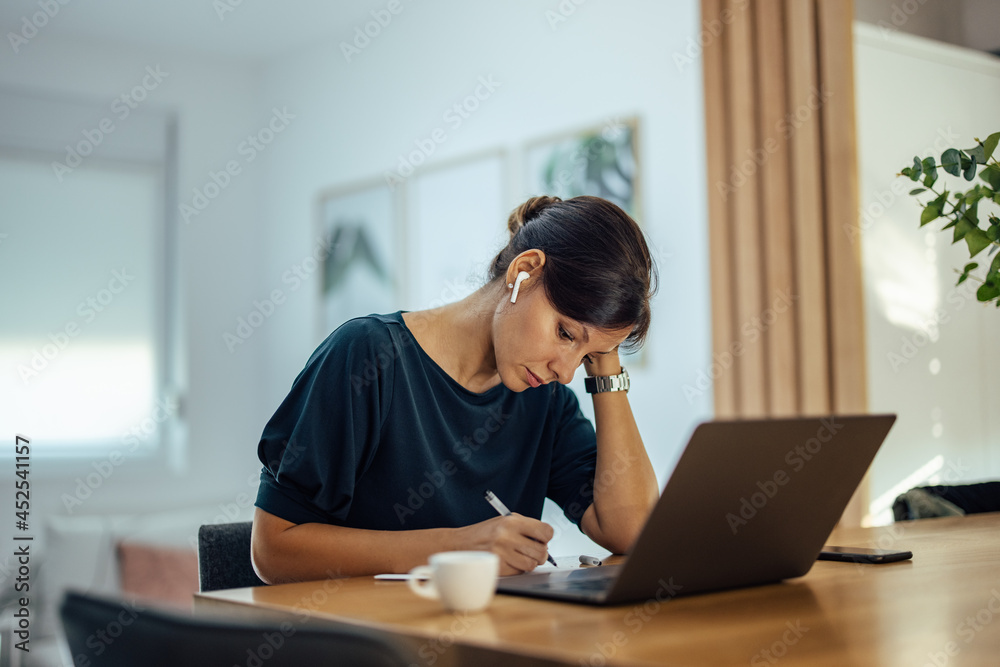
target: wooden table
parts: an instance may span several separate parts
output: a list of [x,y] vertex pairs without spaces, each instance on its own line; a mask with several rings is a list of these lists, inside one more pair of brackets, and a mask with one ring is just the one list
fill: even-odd
[[473,664],[668,665],[831,665],[904,665],[908,666],[1000,665],[1000,513],[907,522],[881,528],[836,531],[827,543],[913,550],[914,560],[877,566],[819,561],[805,577],[779,584],[614,607],[600,608],[499,595],[487,611],[470,614],[445,613],[436,603],[411,595],[404,582],[380,582],[364,577],[212,592],[196,595],[196,608],[231,615],[282,615],[303,621],[359,625],[394,634],[413,646],[425,665]]

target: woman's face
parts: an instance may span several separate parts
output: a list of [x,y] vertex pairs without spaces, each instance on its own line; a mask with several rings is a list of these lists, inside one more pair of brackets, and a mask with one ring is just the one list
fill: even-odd
[[517,392],[555,381],[566,385],[572,380],[575,372],[587,356],[593,358],[613,352],[629,335],[631,328],[615,331],[602,330],[563,316],[553,307],[538,279],[526,281],[520,289],[516,303],[509,303],[510,289],[506,290],[506,300],[498,310],[494,322],[494,346],[498,372],[504,385]]

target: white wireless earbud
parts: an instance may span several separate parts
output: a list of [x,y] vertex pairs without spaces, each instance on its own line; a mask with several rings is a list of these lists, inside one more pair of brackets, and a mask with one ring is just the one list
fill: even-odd
[[524,271],[518,272],[514,285],[508,284],[509,287],[513,286],[513,290],[510,298],[511,303],[515,303],[516,301],[521,283],[526,279],[530,277],[530,274]]

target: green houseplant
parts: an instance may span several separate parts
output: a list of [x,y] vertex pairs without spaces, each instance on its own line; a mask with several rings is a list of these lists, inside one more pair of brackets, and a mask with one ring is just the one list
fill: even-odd
[[[976,138],[977,145],[970,149],[949,148],[942,153],[937,164],[933,156],[924,158],[914,157],[913,164],[902,169],[899,174],[923,185],[910,191],[909,195],[920,195],[929,191],[936,197],[922,204],[921,227],[938,219],[948,220],[941,230],[953,229],[952,243],[966,240],[971,260],[989,247],[988,255],[994,255],[984,277],[980,278],[971,273],[980,267],[978,262],[967,263],[961,272],[956,284],[960,284],[971,277],[981,283],[976,293],[980,302],[993,302],[1000,308],[1000,253],[996,252],[1000,246],[1000,219],[995,214],[986,212],[986,208],[1000,203],[1000,164],[993,155],[1000,140],[1000,131],[988,136],[984,142]],[[960,177],[969,183],[978,176],[983,183],[976,183],[971,189],[950,191],[945,180],[937,188],[939,169],[954,177]],[[984,208],[982,214],[985,220],[980,220],[980,205]]]

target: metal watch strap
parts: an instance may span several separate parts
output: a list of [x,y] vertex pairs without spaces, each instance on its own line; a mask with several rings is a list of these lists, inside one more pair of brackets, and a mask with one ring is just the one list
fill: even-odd
[[585,390],[589,393],[594,394],[598,393],[622,391],[628,391],[630,384],[629,376],[625,368],[621,366],[621,373],[617,375],[607,376],[589,376],[585,378]]

